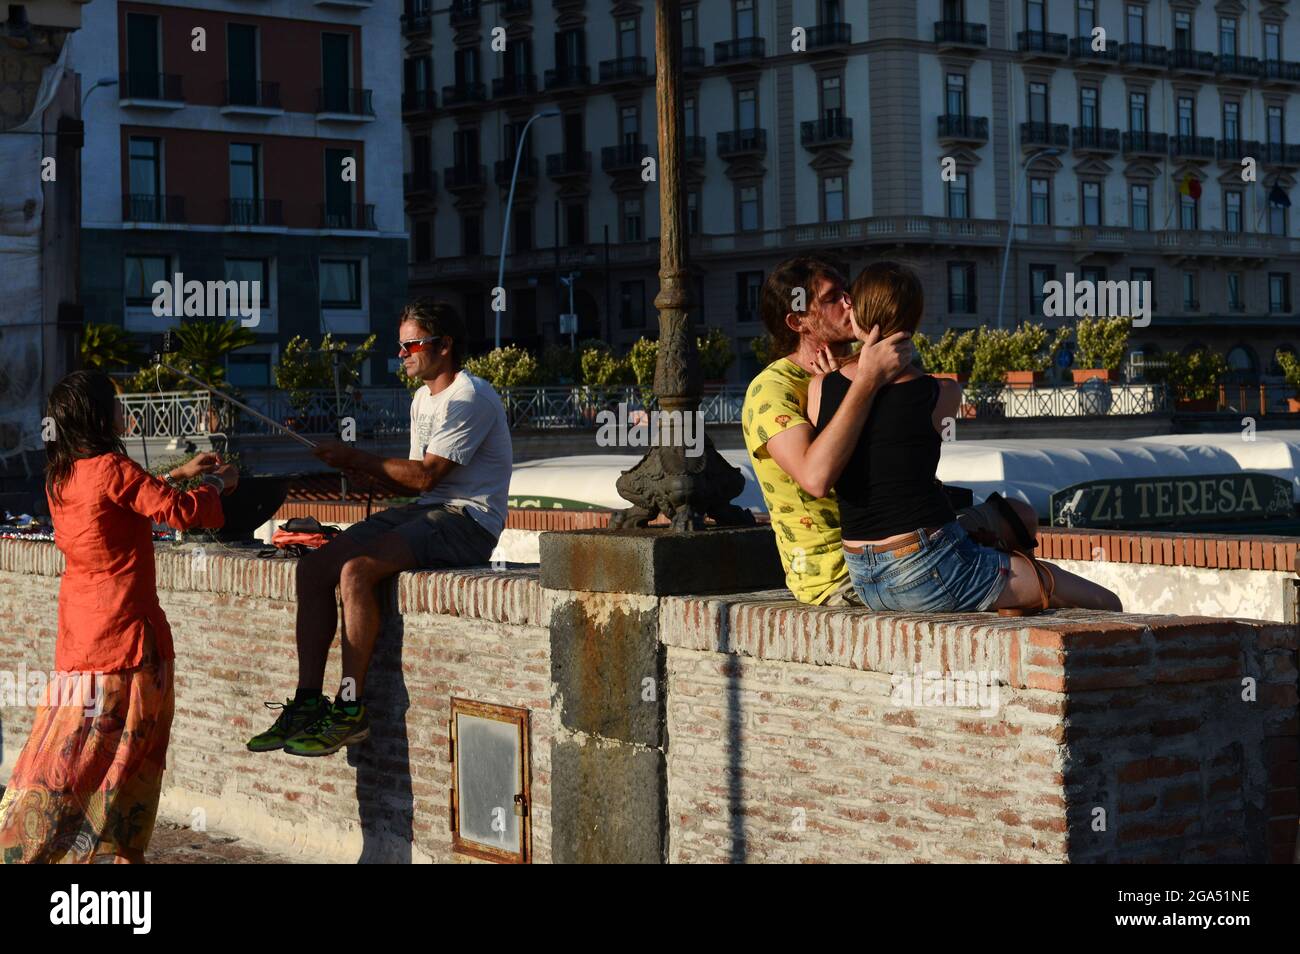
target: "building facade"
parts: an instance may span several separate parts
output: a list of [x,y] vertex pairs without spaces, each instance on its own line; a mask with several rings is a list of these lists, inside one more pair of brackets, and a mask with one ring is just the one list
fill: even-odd
[[374,332],[384,344],[361,378],[365,384],[394,385],[387,353],[406,294],[406,238],[401,208],[401,149],[398,9],[395,0],[213,0],[147,3],[99,1],[87,7],[84,34],[96,38],[75,48],[75,60],[87,83],[82,291],[88,320],[113,322],[143,336],[173,326],[178,319],[154,316],[152,287],[160,280],[261,282],[257,344],[230,354],[227,370],[232,385],[253,387],[271,383],[279,352],[294,334],[316,340],[324,333],[355,342]]
[[[1300,66],[1286,52],[1300,49],[1300,27],[1293,3],[1269,0],[700,0],[682,3],[686,194],[698,322],[723,328],[737,342],[732,378],[741,381],[757,369],[748,342],[761,335],[756,292],[772,265],[798,250],[836,255],[855,271],[873,258],[898,257],[921,270],[929,296],[924,330],[1071,320],[1043,315],[1043,285],[1052,279],[1150,281],[1152,324],[1134,331],[1133,346],[1147,354],[1204,345],[1220,350],[1243,380],[1274,374],[1274,350],[1300,346],[1294,287],[1300,256],[1296,217],[1278,198],[1291,199],[1300,158]],[[525,121],[544,110],[525,140],[507,240],[505,338],[530,346],[559,339],[559,315],[570,310],[563,278],[573,273],[580,334],[621,345],[656,331],[658,184],[642,179],[643,159],[656,156],[653,3],[570,0],[454,0],[443,8],[407,0],[403,92],[412,290],[449,297],[464,306],[481,343],[490,344],[495,316],[490,309],[515,146]],[[1001,316],[999,302],[1008,229],[1011,238]],[[1255,159],[1253,183],[1241,178],[1245,157]]]

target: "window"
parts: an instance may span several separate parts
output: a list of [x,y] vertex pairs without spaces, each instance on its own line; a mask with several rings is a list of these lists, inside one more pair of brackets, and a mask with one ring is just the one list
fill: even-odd
[[432,260],[432,223],[428,220],[420,220],[412,224],[413,244],[413,260],[418,263],[426,263]]
[[259,305],[261,309],[271,308],[271,277],[269,260],[256,258],[226,258],[224,264],[224,277],[226,281],[247,282],[258,282],[260,291]]
[[1267,144],[1276,145],[1285,143],[1284,124],[1284,115],[1282,106],[1271,105],[1267,107],[1266,116],[1266,128]]
[[479,51],[473,47],[460,47],[455,50],[453,59],[455,83],[456,86],[466,86],[480,81]]
[[1225,56],[1237,56],[1237,22],[1234,18],[1226,17],[1219,17],[1219,54]]
[[690,136],[698,135],[698,117],[696,105],[696,98],[693,96],[685,96],[683,100],[683,134]]
[[699,190],[688,190],[686,194],[686,202],[688,235],[696,235],[700,233],[701,229],[700,194]]
[[122,92],[129,98],[162,99],[161,56],[159,36],[159,17],[135,13],[126,13],[127,45],[127,89]]
[[532,41],[525,38],[513,39],[509,44],[504,62],[505,75],[513,77],[533,76],[532,56]]
[[1191,16],[1189,12],[1180,10],[1174,12],[1174,49],[1179,50],[1191,50],[1193,47],[1191,31],[1192,27]]
[[165,211],[162,207],[161,192],[161,165],[160,161],[161,141],[155,138],[142,138],[132,137],[129,141],[129,212],[131,221],[163,221]]
[[566,243],[570,245],[581,245],[586,244],[586,205],[582,202],[570,202],[565,207],[565,231]]
[[1244,303],[1242,295],[1242,272],[1228,272],[1227,277],[1227,306],[1230,311],[1239,312],[1244,311]]
[[320,291],[322,308],[331,309],[359,309],[361,305],[361,262],[357,260],[324,260],[320,261]]
[[1081,87],[1080,92],[1080,126],[1086,129],[1095,129],[1100,125],[1099,108],[1099,90],[1095,87]]
[[1028,120],[1032,123],[1046,124],[1048,120],[1047,89],[1046,84],[1039,82],[1030,82],[1028,86]]
[[461,217],[461,255],[466,256],[474,256],[482,254],[482,244],[481,219],[479,215],[472,213],[463,213]]
[[1137,44],[1146,44],[1145,28],[1146,24],[1146,10],[1144,5],[1132,3],[1126,5],[1127,42]]
[[1278,23],[1265,23],[1264,28],[1264,59],[1270,61],[1281,60],[1281,48],[1280,44],[1281,28]]
[[968,174],[964,172],[958,172],[952,181],[947,183],[947,215],[951,218],[964,219],[970,217],[968,182]]
[[620,283],[620,326],[624,328],[644,328],[646,323],[645,284],[642,280],[635,281],[624,281]]
[[756,23],[755,0],[734,0],[734,38],[756,37]]
[[740,130],[750,130],[758,127],[756,92],[753,88],[739,90],[736,95],[736,128]]
[[1129,94],[1129,132],[1134,133],[1145,134],[1147,130],[1147,98],[1145,93],[1134,92]]
[[1222,104],[1222,138],[1230,143],[1237,144],[1240,140],[1240,130],[1239,117],[1240,107],[1238,102],[1228,101]]
[[737,295],[736,318],[737,322],[751,322],[759,320],[761,292],[765,274],[761,271],[745,271],[737,273],[736,278]]
[[1131,303],[1133,311],[1142,310],[1147,306],[1146,295],[1151,295],[1150,308],[1153,313],[1156,309],[1156,304],[1154,298],[1155,276],[1154,269],[1148,268],[1132,268],[1130,272],[1130,279],[1134,284],[1134,296]]
[[1135,230],[1146,231],[1150,229],[1150,193],[1147,184],[1130,184],[1129,192],[1130,204],[1130,227]]
[[843,221],[845,216],[844,180],[842,176],[827,176],[822,179],[822,202],[823,222],[836,222]]
[[260,145],[232,142],[229,147],[229,194],[230,198],[229,219],[231,225],[251,225],[264,224],[260,178]]
[[1291,310],[1290,287],[1290,275],[1286,273],[1269,273],[1268,277],[1269,297],[1269,313],[1287,313]]
[[1047,178],[1031,178],[1030,183],[1030,224],[1037,225],[1050,225],[1050,184]]
[[454,166],[460,169],[475,169],[480,165],[479,134],[478,128],[471,128],[457,129],[453,133],[453,148]]
[[557,71],[565,75],[586,64],[585,47],[585,32],[580,28],[574,28],[555,33],[555,59]]
[[161,256],[127,255],[124,260],[124,284],[126,304],[129,307],[150,307],[155,297],[152,288],[157,281],[170,281],[168,257]]
[[532,156],[532,140],[531,129],[526,136],[523,131],[528,121],[505,123],[504,130],[506,146],[504,156],[513,170],[513,163],[517,153],[521,155],[521,163],[527,163]]
[[538,333],[537,296],[535,288],[523,288],[512,292],[510,315],[512,337],[516,339],[535,338]]
[[637,56],[639,51],[637,19],[633,18],[623,18],[618,21],[618,49],[620,58],[631,58]]
[[642,201],[640,197],[629,197],[623,199],[621,205],[622,233],[622,242],[640,242],[643,238],[643,226]]
[[1081,183],[1082,201],[1082,224],[1086,226],[1098,226],[1102,225],[1101,218],[1102,201],[1101,196],[1101,183],[1094,181],[1085,181]]
[[351,66],[351,38],[350,34],[323,33],[321,37],[322,67],[322,108],[324,112],[347,113],[351,111],[350,90],[352,73]]
[[1055,279],[1055,270],[1053,265],[1032,264],[1029,266],[1031,309],[1034,315],[1041,317],[1044,313],[1044,305],[1046,297],[1044,286]]
[[324,153],[325,171],[325,223],[327,227],[351,227],[354,223],[353,191],[356,183],[342,179],[341,171],[345,160],[354,157],[352,150],[326,149]]
[[411,137],[412,171],[412,183],[417,188],[428,188],[432,182],[432,152],[431,137],[427,135],[416,135]]
[[843,115],[842,81],[840,76],[823,76],[820,84],[821,94],[821,116],[826,119],[836,119]]
[[640,141],[639,106],[625,106],[620,109],[619,124],[621,142],[626,146],[636,146]]
[[1276,236],[1284,236],[1288,234],[1288,209],[1269,201],[1268,205],[1269,233]]
[[512,231],[514,252],[520,252],[531,251],[534,247],[534,221],[533,210],[528,208],[514,210],[513,215],[513,226]]
[[1193,271],[1183,271],[1181,276],[1182,284],[1182,292],[1183,310],[1189,312],[1199,311],[1198,274]]
[[975,263],[958,262],[948,264],[949,289],[948,308],[949,313],[970,314],[975,313]]
[[739,231],[757,231],[760,227],[760,222],[758,188],[754,186],[742,186],[738,188]]
[[241,350],[230,353],[226,356],[226,382],[233,387],[266,387],[271,385],[271,354],[267,352],[248,352]]
[[1076,0],[1076,36],[1090,39],[1092,31],[1096,26],[1095,0]]
[[1046,31],[1046,25],[1044,7],[1044,0],[1026,0],[1025,8],[1026,14],[1026,29],[1033,32],[1042,33]]
[[1180,228],[1186,230],[1194,230],[1199,228],[1199,211],[1197,201],[1190,196],[1179,193]]
[[681,9],[681,35],[683,47],[693,47],[698,46],[698,27],[696,6],[686,6]]
[[1228,232],[1243,232],[1242,203],[1243,193],[1239,190],[1227,190],[1224,194],[1224,230]]
[[1179,137],[1190,137],[1195,136],[1195,116],[1194,101],[1192,97],[1180,96],[1177,100],[1177,128]]
[[231,23],[227,25],[227,103],[242,105],[266,105],[259,102],[257,43],[257,27],[248,25]]
[[949,73],[946,77],[945,85],[946,91],[946,113],[955,116],[966,116],[966,77],[959,73]]

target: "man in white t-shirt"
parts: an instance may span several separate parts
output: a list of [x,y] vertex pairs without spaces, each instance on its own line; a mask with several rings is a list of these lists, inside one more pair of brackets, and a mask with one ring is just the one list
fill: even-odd
[[[297,569],[298,608],[296,629],[300,674],[296,696],[284,703],[274,725],[248,742],[250,751],[284,750],[292,755],[325,756],[370,735],[363,697],[365,678],[381,623],[376,585],[404,570],[486,564],[504,527],[512,460],[511,440],[503,404],[489,383],[461,369],[466,339],[464,322],[450,305],[425,298],[405,306],[399,322],[399,353],[407,376],[423,381],[412,400],[408,459],[382,458],[338,442],[323,443],[314,452],[325,463],[357,477],[381,482],[418,499],[412,504],[385,509],[352,526],[323,547],[301,559]],[[343,605],[342,683],[333,705],[322,692],[327,656],[338,623],[334,592],[338,585]]]

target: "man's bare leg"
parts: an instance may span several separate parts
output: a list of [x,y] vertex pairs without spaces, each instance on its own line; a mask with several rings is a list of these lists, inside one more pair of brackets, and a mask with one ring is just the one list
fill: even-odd
[[348,559],[343,566],[339,580],[344,612],[344,629],[342,643],[342,674],[345,686],[350,684],[355,690],[355,699],[361,700],[366,676],[381,625],[381,613],[376,591],[378,584],[402,571],[415,568],[419,563],[405,540],[397,533],[386,533],[363,548],[361,553]]
[[338,623],[335,589],[346,561],[362,552],[362,547],[345,538],[337,538],[325,546],[301,558],[296,569],[297,591],[296,635],[299,668],[298,688],[320,692],[322,688],[328,655]]

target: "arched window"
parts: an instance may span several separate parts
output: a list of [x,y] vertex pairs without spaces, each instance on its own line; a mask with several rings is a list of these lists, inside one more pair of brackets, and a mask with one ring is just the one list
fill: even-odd
[[1238,383],[1254,382],[1258,380],[1258,360],[1253,349],[1249,346],[1244,344],[1235,345],[1227,354],[1226,358],[1228,366],[1228,380]]

